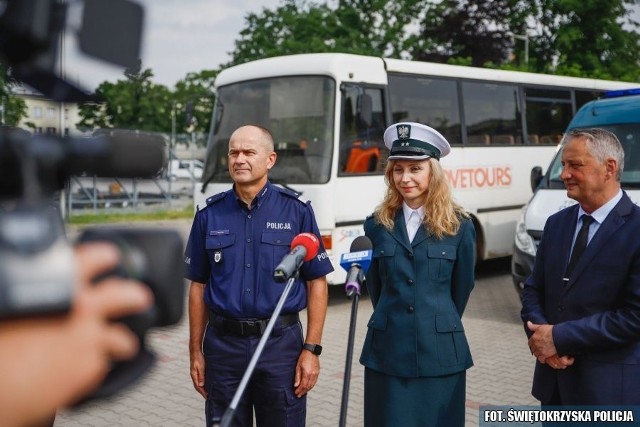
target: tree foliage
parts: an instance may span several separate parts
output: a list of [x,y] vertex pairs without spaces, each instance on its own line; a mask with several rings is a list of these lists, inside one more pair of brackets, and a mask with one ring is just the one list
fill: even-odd
[[275,10],[264,9],[258,13],[250,13],[236,43],[231,62],[224,67],[262,58],[298,53],[327,52],[341,52],[479,66],[485,66],[589,77],[639,81],[640,57],[638,25],[630,19],[628,7],[638,0],[439,0],[340,0],[333,9],[327,1],[323,3],[300,0],[284,0]]
[[2,110],[0,113],[3,119],[1,124],[12,126],[17,126],[20,121],[27,116],[27,107],[25,101],[12,93],[12,89],[19,84],[12,76],[9,69],[1,64],[0,66],[0,107]]
[[455,60],[466,59],[467,65],[483,66],[487,63],[500,64],[507,61],[513,45],[513,41],[511,19],[516,13],[515,5],[508,0],[443,0],[441,3],[434,5],[428,9],[421,26],[421,37],[417,38],[413,44],[412,49],[413,58],[419,60],[448,63]]
[[336,9],[332,9],[329,5],[297,0],[284,0],[283,4],[274,10],[264,9],[259,13],[249,13],[246,18],[246,26],[240,33],[240,38],[236,41],[231,62],[224,67],[258,59],[282,55],[302,53],[336,52],[380,56],[390,56],[399,57],[405,50],[409,34],[404,30],[409,26],[416,23],[424,0],[340,0]]
[[[213,91],[214,80],[217,74],[217,70],[205,70],[197,73],[190,73],[176,84],[175,88],[171,96],[173,104],[175,107],[176,132],[180,133],[186,130],[192,130],[198,133],[205,133],[209,130],[215,97]],[[190,105],[190,111],[187,110]],[[191,119],[186,116],[190,115]]]
[[634,81],[640,81],[640,37],[638,24],[631,19],[631,13],[628,6],[635,4],[635,0],[535,0],[531,11],[532,15],[540,24],[531,30],[534,54],[537,59],[536,71]]
[[137,129],[135,130],[171,132],[171,93],[165,86],[152,83],[153,72],[149,69],[143,69],[140,62],[137,67],[125,70],[125,80],[119,80],[115,83],[104,82],[97,87],[95,95],[99,102],[81,103],[79,114],[82,118],[78,125],[80,129],[88,130],[100,128]]

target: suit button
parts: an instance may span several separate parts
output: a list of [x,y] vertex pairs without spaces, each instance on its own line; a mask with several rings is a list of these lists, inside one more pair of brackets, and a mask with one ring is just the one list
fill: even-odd
[[564,306],[562,304],[558,304],[557,309],[557,311],[562,312],[564,310]]
[[408,252],[408,256],[409,258],[413,258],[414,256],[415,255],[411,252]]
[[408,279],[407,281],[408,285],[413,285],[414,283],[415,282],[411,279]]
[[414,311],[414,307],[412,306],[408,306],[407,310],[409,313],[413,313]]

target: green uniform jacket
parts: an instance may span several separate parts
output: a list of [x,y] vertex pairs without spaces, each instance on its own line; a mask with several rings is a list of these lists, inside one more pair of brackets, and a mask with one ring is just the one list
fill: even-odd
[[471,220],[463,219],[458,234],[438,239],[428,235],[424,227],[420,227],[413,241],[409,243],[403,214],[401,208],[396,216],[393,231],[388,231],[371,216],[364,223],[365,234],[373,242],[373,260],[366,276],[366,286],[375,309],[368,323],[368,329],[360,361],[366,367],[390,375],[408,378],[442,376],[464,371],[473,365],[461,318],[474,284],[475,230]]

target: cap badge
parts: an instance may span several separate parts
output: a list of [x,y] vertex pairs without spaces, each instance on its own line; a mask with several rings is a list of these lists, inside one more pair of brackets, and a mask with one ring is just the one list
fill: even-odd
[[409,125],[398,125],[397,127],[397,131],[398,139],[409,139],[410,137],[411,130],[411,126]]

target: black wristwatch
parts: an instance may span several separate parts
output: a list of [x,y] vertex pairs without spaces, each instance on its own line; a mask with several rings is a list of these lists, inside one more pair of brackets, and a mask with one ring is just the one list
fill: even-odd
[[322,351],[322,346],[318,344],[303,343],[303,347],[304,349],[309,351],[318,356],[321,355]]

